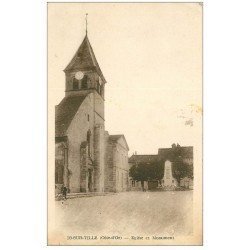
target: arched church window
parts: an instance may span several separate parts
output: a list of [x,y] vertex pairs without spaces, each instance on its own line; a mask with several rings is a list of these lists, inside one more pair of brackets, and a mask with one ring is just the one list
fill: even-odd
[[86,74],[81,81],[81,89],[87,89],[88,87],[87,81],[88,79]]
[[78,85],[79,82],[78,81],[75,77],[73,80],[73,90],[77,90],[79,88]]
[[88,130],[87,134],[87,138],[88,152],[89,157],[90,155],[90,146],[91,136],[91,132],[92,131]]

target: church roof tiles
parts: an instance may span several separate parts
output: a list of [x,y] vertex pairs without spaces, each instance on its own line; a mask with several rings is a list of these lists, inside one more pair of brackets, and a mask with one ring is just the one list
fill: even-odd
[[74,56],[71,61],[65,69],[64,71],[79,70],[95,70],[101,78],[105,84],[106,82],[95,56],[91,45],[89,41],[88,36],[86,35],[82,43]]
[[64,97],[60,104],[56,106],[55,115],[55,136],[57,137],[61,137],[66,135],[66,132],[74,117],[81,104],[88,94],[84,95],[78,96],[72,96]]

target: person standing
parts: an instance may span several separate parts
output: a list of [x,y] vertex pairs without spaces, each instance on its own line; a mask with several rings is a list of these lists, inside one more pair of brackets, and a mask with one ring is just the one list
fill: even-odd
[[66,198],[67,195],[67,189],[64,185],[62,189],[63,196],[65,199],[66,201],[67,197]]

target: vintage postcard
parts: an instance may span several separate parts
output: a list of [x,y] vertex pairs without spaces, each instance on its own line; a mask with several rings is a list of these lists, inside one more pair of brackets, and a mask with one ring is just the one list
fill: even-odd
[[203,245],[202,204],[202,58],[202,3],[48,3],[48,245]]

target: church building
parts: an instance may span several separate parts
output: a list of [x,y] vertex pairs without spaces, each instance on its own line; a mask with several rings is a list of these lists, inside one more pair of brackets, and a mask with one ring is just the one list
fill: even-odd
[[[123,184],[116,183],[110,173],[115,169],[127,167],[127,178],[124,173],[123,179],[128,179],[128,166],[127,162],[117,164],[108,166],[107,164],[113,161],[118,155],[110,151],[110,143],[113,137],[105,133],[104,100],[105,87],[106,81],[97,61],[87,35],[86,29],[86,35],[82,43],[68,65],[64,70],[65,74],[65,96],[55,110],[55,183],[56,193],[60,192],[62,186],[66,186],[71,193],[88,192],[121,191],[126,190],[126,183],[120,180]],[[119,151],[123,156],[125,161],[128,161],[128,147],[124,136],[118,136],[115,146],[123,145],[123,149]],[[124,188],[115,188],[120,185]]]

